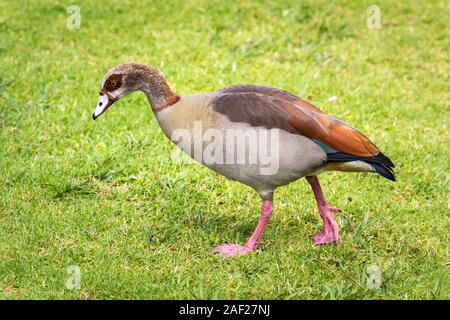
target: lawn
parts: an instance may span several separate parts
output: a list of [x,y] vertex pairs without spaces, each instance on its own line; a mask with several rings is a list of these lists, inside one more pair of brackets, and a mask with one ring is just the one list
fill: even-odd
[[[0,179],[0,298],[7,299],[181,299],[185,298],[284,299],[449,299],[449,133],[449,1],[362,2],[298,1],[130,1],[8,1],[0,1]],[[289,90],[364,132],[395,162],[398,180],[395,184],[374,174],[326,173],[320,177],[330,204],[344,210],[337,217],[341,236],[339,245],[315,247],[309,237],[322,227],[312,192],[304,179],[279,189],[275,195],[275,211],[257,253],[227,260],[210,252],[214,246],[228,242],[244,243],[257,223],[260,207],[259,196],[248,187],[232,182],[191,161],[174,161],[173,146],[161,132],[143,93],[132,94],[116,104],[96,122],[91,118],[104,74],[114,65],[127,62],[140,62],[160,67],[177,93],[186,94],[211,91],[236,83],[264,84]],[[381,29],[367,28],[367,8],[374,3],[381,9]],[[380,289],[367,285],[368,271],[378,267],[381,271]],[[73,21],[67,7],[74,4],[80,8],[80,29],[68,28]]]

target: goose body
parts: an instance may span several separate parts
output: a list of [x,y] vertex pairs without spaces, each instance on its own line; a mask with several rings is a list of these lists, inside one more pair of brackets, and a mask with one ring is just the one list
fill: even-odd
[[331,213],[339,210],[328,206],[316,176],[324,171],[375,172],[391,180],[396,180],[392,169],[394,164],[367,137],[341,120],[325,113],[313,105],[285,91],[270,87],[251,85],[238,85],[227,87],[215,92],[188,96],[180,96],[172,92],[159,70],[155,68],[137,64],[127,64],[117,66],[107,73],[103,82],[99,102],[93,116],[95,119],[108,109],[114,102],[129,93],[137,90],[144,91],[148,98],[163,133],[189,155],[209,168],[233,180],[246,184],[258,192],[263,201],[260,220],[253,234],[245,245],[229,244],[217,247],[215,251],[225,256],[231,256],[251,252],[257,248],[263,231],[272,213],[273,207],[273,194],[276,188],[305,177],[312,187],[324,226],[323,230],[314,236],[315,244],[337,243],[338,237],[338,227]]
[[[320,146],[301,135],[280,130],[276,133],[278,139],[280,156],[278,162],[276,174],[261,174],[261,170],[264,166],[259,157],[255,156],[255,163],[246,162],[241,164],[230,161],[226,163],[208,163],[200,160],[204,165],[228,178],[245,184],[256,190],[263,199],[272,200],[274,190],[279,186],[287,184],[319,169],[326,163],[326,155]],[[268,128],[262,125],[258,126],[251,126],[248,122],[231,121],[226,114],[222,114],[214,110],[216,101],[229,94],[215,93],[213,94],[205,94],[183,97],[175,104],[160,111],[155,114],[164,133],[171,140],[178,136],[173,133],[181,128],[188,130],[190,137],[194,137],[195,124],[201,124],[200,136],[204,137],[209,129],[218,129],[223,132],[246,132],[253,129],[260,135],[270,137],[274,135],[277,128]],[[206,147],[207,142],[202,141],[201,150],[197,152],[192,144],[187,150],[182,148],[187,154],[195,159],[195,153],[201,154]],[[250,158],[250,153],[257,151],[247,143],[244,153]],[[223,148],[224,154],[221,158],[226,159],[226,148]]]

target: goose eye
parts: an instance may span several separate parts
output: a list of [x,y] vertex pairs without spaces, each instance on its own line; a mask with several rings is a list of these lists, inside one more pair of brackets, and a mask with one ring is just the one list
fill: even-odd
[[117,85],[117,81],[113,80],[110,82],[110,84],[112,87],[116,87]]

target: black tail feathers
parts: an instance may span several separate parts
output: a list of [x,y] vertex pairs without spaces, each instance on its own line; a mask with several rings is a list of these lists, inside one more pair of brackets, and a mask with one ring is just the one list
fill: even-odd
[[379,164],[371,163],[371,164],[375,169],[377,173],[386,178],[392,181],[396,181],[396,177],[394,172],[391,167],[384,166]]
[[396,181],[395,173],[394,173],[393,169],[395,166],[393,162],[386,156],[380,152],[378,155],[369,157],[357,156],[341,152],[336,152],[332,153],[327,153],[327,162],[340,162],[361,161],[365,162],[369,164],[374,168],[377,173],[386,178],[392,181]]

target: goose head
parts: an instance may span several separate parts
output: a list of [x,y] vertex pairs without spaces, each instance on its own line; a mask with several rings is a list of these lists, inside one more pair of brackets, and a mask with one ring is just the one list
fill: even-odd
[[127,64],[122,64],[115,67],[108,71],[104,77],[102,83],[102,87],[99,93],[100,95],[98,102],[93,115],[94,120],[107,111],[110,106],[120,99],[135,91],[142,91],[146,94],[151,105],[154,110],[159,110],[178,101],[180,97],[172,92],[165,80],[163,75],[157,68],[140,64],[131,63]]

